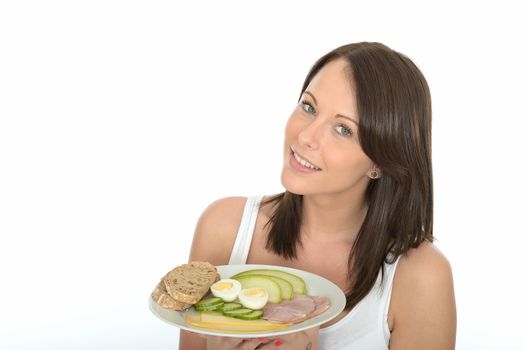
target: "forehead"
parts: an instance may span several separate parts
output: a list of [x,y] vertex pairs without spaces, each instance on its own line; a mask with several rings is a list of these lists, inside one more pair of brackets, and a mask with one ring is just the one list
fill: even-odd
[[328,63],[316,74],[308,85],[307,90],[314,94],[320,105],[333,108],[335,113],[340,113],[344,115],[348,115],[358,117],[356,111],[355,90],[349,65],[342,57]]

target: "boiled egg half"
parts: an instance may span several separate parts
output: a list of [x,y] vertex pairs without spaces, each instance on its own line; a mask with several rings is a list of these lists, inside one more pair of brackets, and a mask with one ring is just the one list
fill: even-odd
[[257,287],[242,289],[240,292],[238,297],[240,302],[244,307],[255,310],[261,309],[265,306],[267,302],[269,297],[268,293],[265,288]]
[[237,280],[229,279],[223,279],[211,285],[211,290],[213,295],[222,299],[226,302],[231,302],[235,300],[238,296],[241,290],[241,284]]

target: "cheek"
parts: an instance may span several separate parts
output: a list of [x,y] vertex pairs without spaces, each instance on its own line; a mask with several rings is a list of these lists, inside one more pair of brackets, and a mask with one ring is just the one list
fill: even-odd
[[366,155],[359,149],[355,149],[345,152],[328,152],[326,155],[326,159],[327,163],[332,165],[331,169],[336,172],[340,173],[345,177],[359,177],[365,175],[370,168],[372,163]]

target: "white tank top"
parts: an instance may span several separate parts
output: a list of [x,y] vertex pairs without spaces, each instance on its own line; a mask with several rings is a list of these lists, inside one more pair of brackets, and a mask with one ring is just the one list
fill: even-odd
[[[320,350],[385,350],[389,349],[390,332],[387,321],[389,305],[394,275],[399,258],[392,264],[384,264],[384,271],[383,282],[382,286],[382,273],[380,272],[372,289],[346,316],[334,324],[320,330],[318,341]],[[228,264],[245,264],[247,259],[258,212],[262,196],[248,197],[245,206],[239,229]]]

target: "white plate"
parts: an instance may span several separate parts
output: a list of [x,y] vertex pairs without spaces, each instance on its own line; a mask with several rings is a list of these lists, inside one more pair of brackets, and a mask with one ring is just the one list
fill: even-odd
[[216,266],[222,278],[228,278],[240,272],[255,269],[273,269],[280,270],[294,274],[305,280],[307,287],[307,295],[328,297],[331,301],[330,307],[323,313],[315,317],[289,327],[283,330],[262,332],[260,333],[238,333],[207,329],[200,328],[187,325],[185,319],[185,315],[189,313],[194,314],[198,313],[193,308],[188,310],[179,312],[165,309],[160,306],[150,297],[149,302],[150,309],[157,317],[166,322],[182,329],[201,334],[246,338],[268,336],[274,336],[297,332],[318,326],[327,322],[339,315],[345,307],[346,299],[342,290],[334,283],[320,276],[301,270],[285,267],[269,265],[249,264],[244,265],[230,265]]

